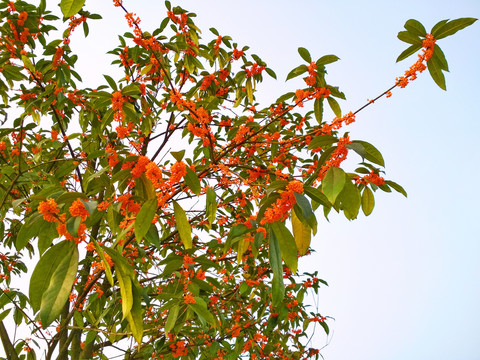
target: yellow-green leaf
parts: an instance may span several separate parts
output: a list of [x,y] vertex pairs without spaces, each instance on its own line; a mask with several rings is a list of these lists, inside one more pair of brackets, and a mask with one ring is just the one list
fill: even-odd
[[293,210],[292,213],[292,228],[295,241],[297,249],[301,257],[307,253],[307,252],[311,242],[311,231],[310,227],[306,226],[301,222]]
[[136,217],[135,224],[135,237],[137,241],[141,241],[144,237],[148,231],[151,225],[157,210],[157,198],[152,198],[144,203]]
[[372,213],[375,203],[373,192],[371,191],[369,187],[365,187],[365,188],[362,194],[362,210],[366,216],[370,215]]
[[60,5],[61,10],[63,14],[66,18],[73,16],[79,12],[82,8],[85,2],[85,0],[61,0]]
[[292,273],[296,273],[297,269],[297,264],[298,260],[297,255],[297,248],[294,237],[291,233],[282,222],[277,221],[271,224],[272,229],[275,236],[278,241],[282,257],[286,265],[291,269]]
[[192,242],[191,227],[185,212],[181,206],[175,201],[173,201],[174,211],[175,222],[180,238],[186,249],[192,248]]

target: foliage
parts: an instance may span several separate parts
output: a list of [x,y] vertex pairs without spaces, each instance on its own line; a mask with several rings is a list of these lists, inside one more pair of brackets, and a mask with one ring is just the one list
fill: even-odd
[[[0,130],[0,224],[1,254],[0,337],[8,359],[35,359],[40,348],[46,359],[108,359],[109,348],[122,349],[128,359],[154,358],[287,359],[319,358],[319,349],[308,348],[308,335],[318,323],[328,335],[327,317],[309,309],[302,299],[327,283],[313,274],[297,274],[297,258],[309,254],[311,237],[318,231],[315,210],[321,208],[326,218],[332,209],[354,220],[361,209],[366,216],[373,212],[375,191],[406,193],[400,185],[383,178],[384,157],[373,145],[338,133],[342,127],[354,121],[359,110],[343,114],[338,101],[346,96],[326,80],[326,66],[339,58],[330,54],[315,61],[304,47],[297,50],[304,62],[289,73],[286,80],[303,75],[307,87],[282,95],[276,102],[263,108],[256,101],[256,88],[266,75],[276,79],[276,74],[258,57],[212,28],[213,41],[203,42],[192,13],[166,2],[167,16],[152,33],[142,31],[138,17],[127,11],[120,0],[114,0],[114,5],[123,8],[132,31],[119,37],[120,44],[110,52],[125,75],[121,80],[105,75],[103,84],[94,89],[81,88],[82,78],[75,70],[76,56],[70,48],[70,35],[81,24],[87,37],[89,22],[102,18],[85,10],[83,0],[62,0],[63,23],[47,9],[45,0],[37,6],[24,1],[1,1],[0,6],[0,90],[3,100],[0,110],[6,118],[15,108],[22,109],[11,125]],[[429,34],[417,20],[408,20],[398,38],[412,45],[397,58],[402,60],[422,49],[418,61],[381,96],[389,96],[393,87],[404,87],[427,67],[434,81],[445,90],[443,71],[449,71],[445,56],[435,42],[473,23],[477,19],[465,18],[437,23]],[[27,295],[11,286],[13,277],[27,271],[26,255],[37,255]],[[4,320],[29,329],[31,338],[11,342]],[[348,172],[339,167],[351,149],[363,158],[357,170]],[[323,118],[325,104],[337,115],[330,123]],[[66,26],[61,37],[53,24]]]

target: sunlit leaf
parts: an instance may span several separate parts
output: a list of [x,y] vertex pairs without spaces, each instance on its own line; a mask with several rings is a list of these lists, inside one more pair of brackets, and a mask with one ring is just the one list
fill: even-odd
[[337,167],[331,167],[327,172],[322,182],[322,188],[323,192],[329,201],[334,204],[337,197],[343,189],[346,181],[346,176],[345,172],[341,169]]
[[175,201],[172,201],[174,208],[174,214],[176,227],[178,231],[180,238],[186,249],[192,248],[192,243],[191,226],[189,222],[185,212],[181,206]]
[[310,245],[312,232],[310,228],[302,223],[297,216],[293,210],[292,212],[292,227],[295,243],[300,256],[302,256],[306,254]]
[[297,255],[297,249],[294,237],[291,233],[282,222],[276,221],[271,226],[279,245],[282,257],[286,265],[291,269],[292,273],[296,273],[297,269],[297,264],[298,260]]
[[68,18],[75,15],[76,14],[81,10],[85,2],[85,0],[61,0],[60,5],[61,10],[64,16],[64,17]]

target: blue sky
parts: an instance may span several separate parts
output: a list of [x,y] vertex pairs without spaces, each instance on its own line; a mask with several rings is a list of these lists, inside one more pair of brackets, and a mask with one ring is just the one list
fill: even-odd
[[[319,347],[330,343],[322,352],[326,360],[480,359],[480,309],[480,197],[478,189],[480,151],[477,143],[480,130],[479,107],[480,22],[452,36],[439,42],[449,63],[451,73],[446,74],[447,93],[438,88],[426,72],[405,89],[395,90],[391,99],[383,99],[358,114],[356,123],[349,126],[351,138],[369,141],[380,149],[386,161],[386,177],[403,185],[408,193],[408,200],[398,194],[377,194],[375,211],[368,219],[362,215],[352,223],[339,216],[331,216],[329,224],[319,215],[319,232],[311,243],[317,254],[301,259],[300,270],[316,270],[331,286],[320,291],[320,311],[336,319],[330,322],[333,335],[327,339],[319,330],[313,342]],[[303,62],[296,51],[299,46],[309,49],[314,59],[329,53],[339,56],[342,60],[328,67],[328,80],[345,92],[348,100],[341,104],[344,112],[356,109],[388,88],[416,59],[412,57],[398,64],[394,61],[407,45],[395,38],[407,19],[416,18],[429,30],[438,20],[480,16],[479,0],[403,1],[378,0],[364,1],[282,0],[242,1],[184,0],[172,2],[198,14],[197,23],[208,39],[212,38],[207,29],[214,26],[223,35],[229,35],[241,45],[247,45],[276,71],[279,79],[284,79],[290,70]],[[112,58],[103,55],[117,44],[116,33],[125,31],[122,12],[107,1],[98,2],[86,1],[86,7],[103,15],[105,20],[90,23],[92,36],[83,42],[80,35],[71,45],[80,55],[78,72],[82,74],[88,69],[93,86],[106,73],[115,74],[107,68]],[[125,7],[141,17],[143,30],[150,31],[160,24],[165,12],[163,1],[124,1]],[[265,105],[283,93],[301,87],[301,82],[266,81],[260,88],[261,100]],[[103,36],[93,35],[100,30]]]

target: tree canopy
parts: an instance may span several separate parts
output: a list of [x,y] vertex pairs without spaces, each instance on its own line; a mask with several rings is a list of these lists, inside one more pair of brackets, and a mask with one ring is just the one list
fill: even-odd
[[[166,1],[166,16],[157,29],[143,29],[139,18],[120,0],[114,0],[112,5],[123,9],[131,31],[119,36],[112,64],[124,71],[120,80],[105,74],[96,88],[82,88],[82,75],[75,71],[76,56],[70,46],[71,33],[82,28],[85,36],[90,36],[88,23],[102,19],[99,14],[90,13],[82,0],[61,0],[62,20],[50,12],[44,0],[37,5],[24,1],[0,1],[0,6],[0,114],[5,117],[0,133],[0,259],[1,263],[0,336],[7,359],[105,359],[119,351],[126,359],[239,359],[319,359],[319,350],[309,346],[309,336],[319,327],[328,334],[328,316],[307,306],[303,299],[328,284],[315,273],[298,273],[298,259],[309,254],[311,237],[317,233],[317,214],[327,217],[334,210],[350,220],[373,213],[376,191],[407,193],[400,185],[384,177],[384,158],[375,146],[344,132],[360,111],[397,88],[404,88],[427,68],[434,82],[443,90],[448,63],[437,42],[476,22],[472,17],[440,21],[428,32],[418,20],[409,19],[397,37],[409,45],[396,60],[400,61],[420,52],[414,64],[380,95],[355,111],[343,112],[338,102],[346,97],[339,87],[328,82],[327,67],[339,59],[330,53],[315,60],[306,48],[298,48],[299,64],[285,78],[303,77],[305,85],[266,105],[256,102],[257,87],[266,76],[276,79],[277,75],[260,57],[213,28],[204,34],[194,23],[195,15]],[[6,321],[27,330],[30,336],[12,341]],[[20,291],[15,284],[21,274],[32,270],[28,294]],[[346,170],[340,166],[351,152],[359,156],[358,168]],[[326,120],[323,113],[327,105],[336,116]]]

